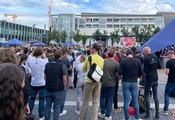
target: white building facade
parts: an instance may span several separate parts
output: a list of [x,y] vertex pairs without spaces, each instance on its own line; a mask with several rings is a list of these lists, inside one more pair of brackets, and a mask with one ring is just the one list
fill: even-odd
[[[135,27],[144,28],[148,26],[153,26],[161,28],[165,27],[164,26],[164,18],[162,15],[154,14],[120,14],[102,13],[82,13],[78,15],[72,14],[65,14],[52,15],[52,20],[51,24],[52,28],[55,28],[60,31],[61,30],[68,30],[67,32],[70,37],[71,35],[71,31],[75,31],[75,30],[79,29],[81,34],[84,34],[90,36],[98,29],[102,32],[105,30],[108,34],[109,36],[109,33],[114,31],[114,30],[126,28],[127,29],[130,31]],[[69,19],[65,17],[66,15],[73,16]],[[108,40],[108,45],[111,45],[110,40]],[[88,40],[87,43],[88,45]]]

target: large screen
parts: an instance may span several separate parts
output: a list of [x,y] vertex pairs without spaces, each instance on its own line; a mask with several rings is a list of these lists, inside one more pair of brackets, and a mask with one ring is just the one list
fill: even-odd
[[121,45],[126,46],[132,46],[136,44],[136,37],[121,37],[120,40]]

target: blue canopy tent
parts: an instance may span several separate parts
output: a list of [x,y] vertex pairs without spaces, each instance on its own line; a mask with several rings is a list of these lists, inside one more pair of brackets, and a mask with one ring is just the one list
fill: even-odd
[[31,45],[32,46],[47,46],[47,45],[41,42],[37,42]]
[[143,52],[143,48],[146,46],[149,46],[151,49],[151,53],[154,53],[159,50],[167,46],[175,44],[175,19],[174,19],[160,31],[151,38],[145,43],[140,47],[141,54]]
[[15,38],[13,39],[8,41],[2,44],[7,45],[23,45],[28,44],[23,42],[22,42]]
[[72,42],[66,42],[68,43],[64,43],[63,46],[75,46],[77,45]]

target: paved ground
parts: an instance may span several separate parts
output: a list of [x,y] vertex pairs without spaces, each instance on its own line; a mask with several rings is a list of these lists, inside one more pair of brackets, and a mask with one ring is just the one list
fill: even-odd
[[[75,114],[76,106],[76,90],[74,89],[70,89],[69,91],[68,89],[67,97],[65,105],[65,111],[66,109],[68,113],[64,116],[60,117],[60,120],[78,120],[79,116]],[[160,106],[160,110],[162,110],[163,106],[164,99],[163,94],[164,96],[164,88],[167,80],[167,76],[164,74],[164,70],[158,70],[159,76],[159,84],[158,91]],[[160,115],[161,119],[162,120],[172,120],[172,119],[173,108],[175,108],[175,98],[170,98],[169,114],[168,116]],[[112,112],[112,114],[113,120],[122,120],[124,117],[123,109],[122,112],[118,113],[116,113]],[[151,120],[154,120],[155,113],[154,108],[154,103],[152,98],[150,98],[151,108],[152,108],[151,113]],[[123,101],[122,90],[120,86],[119,91],[119,106],[122,107],[123,105]],[[35,120],[38,120],[38,111],[37,113],[38,105],[38,101],[36,101],[35,106],[33,113],[35,116]],[[91,103],[90,101],[88,113],[87,120],[91,120]],[[131,116],[130,120],[134,120],[134,117]],[[99,118],[99,120],[103,120],[101,119]],[[143,93],[143,91],[140,92]],[[52,117],[52,112],[51,115]]]

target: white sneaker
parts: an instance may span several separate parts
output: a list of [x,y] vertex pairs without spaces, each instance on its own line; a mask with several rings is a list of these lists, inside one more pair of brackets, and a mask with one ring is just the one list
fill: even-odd
[[105,114],[102,114],[100,111],[98,114],[98,118],[99,117],[103,119],[105,118]]
[[63,116],[63,115],[67,114],[67,110],[63,110],[63,112],[59,114],[59,116]]
[[53,107],[50,111],[52,112],[50,113],[54,113]]
[[137,120],[144,120],[142,119],[134,119]]
[[81,112],[76,110],[75,113],[79,115],[80,113]]
[[38,119],[40,120],[44,120],[44,117],[40,118]]
[[112,120],[112,116],[108,116],[110,117],[105,117],[105,120]]

